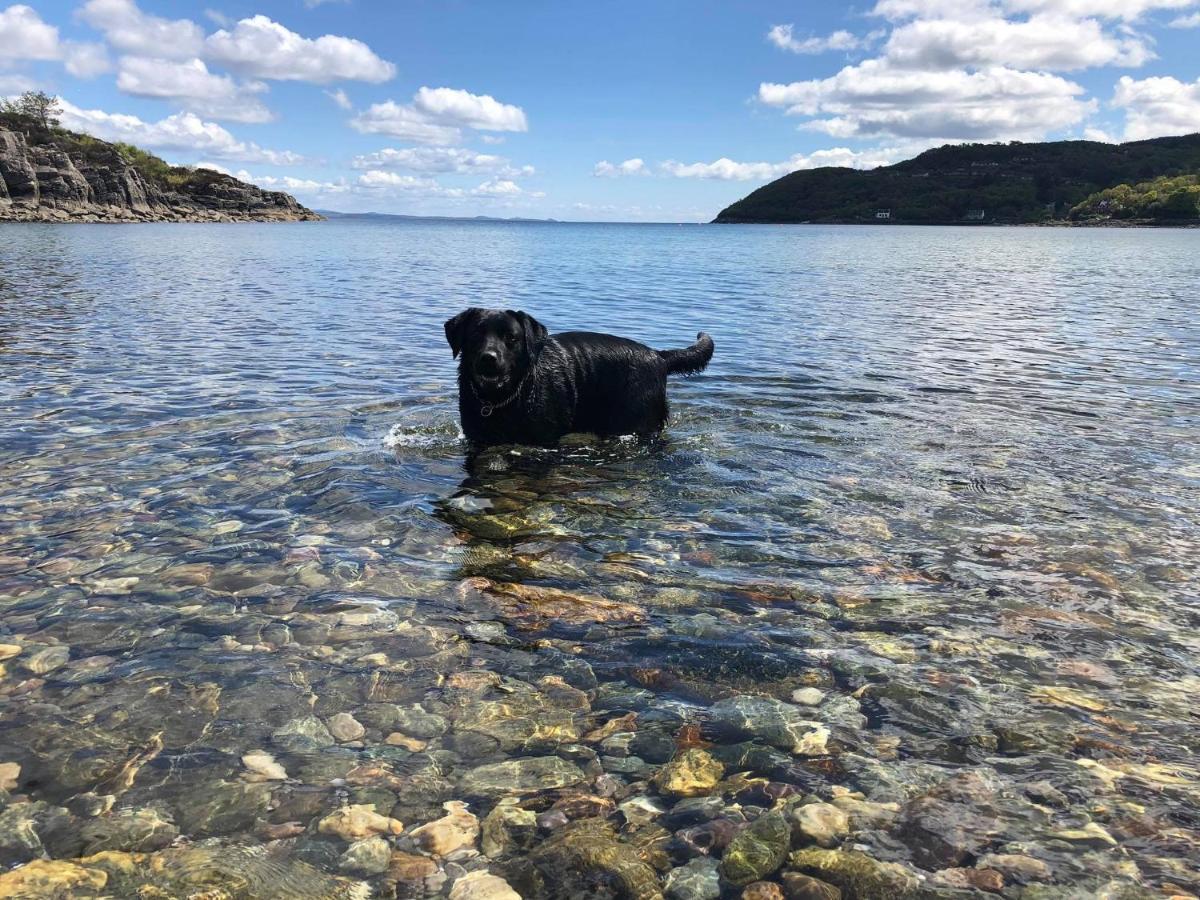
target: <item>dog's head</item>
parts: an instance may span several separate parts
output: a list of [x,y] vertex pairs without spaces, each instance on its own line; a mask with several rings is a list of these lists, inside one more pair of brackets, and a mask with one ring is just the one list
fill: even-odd
[[462,374],[470,380],[481,397],[496,398],[514,390],[535,362],[547,334],[546,327],[523,311],[482,309],[472,307],[454,316],[445,323],[445,334],[454,356],[462,358],[460,364]]

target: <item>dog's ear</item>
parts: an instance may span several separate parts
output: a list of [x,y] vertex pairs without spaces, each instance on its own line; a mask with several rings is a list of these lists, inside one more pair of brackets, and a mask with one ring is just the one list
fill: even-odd
[[516,318],[522,327],[526,351],[531,358],[536,355],[542,344],[548,337],[548,332],[544,325],[526,312],[509,309],[508,313]]
[[468,328],[480,310],[479,308],[471,307],[459,313],[445,322],[444,328],[447,341],[451,348],[453,357],[457,358],[463,348]]

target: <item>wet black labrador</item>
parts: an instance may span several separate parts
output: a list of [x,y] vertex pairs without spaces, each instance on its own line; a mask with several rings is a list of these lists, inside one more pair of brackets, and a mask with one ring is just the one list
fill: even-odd
[[455,357],[459,357],[459,405],[463,432],[473,444],[553,444],[570,432],[588,432],[602,436],[635,435],[647,437],[661,431],[667,420],[666,378],[669,374],[702,372],[714,353],[714,342],[702,332],[691,348],[657,351],[635,341],[606,334],[583,332],[564,332],[551,336],[539,321],[522,311],[469,308],[445,322],[445,335]]

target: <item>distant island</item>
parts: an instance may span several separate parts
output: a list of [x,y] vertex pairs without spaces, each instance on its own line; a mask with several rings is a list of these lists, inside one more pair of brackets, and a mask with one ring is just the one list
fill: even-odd
[[1200,225],[1200,133],[1196,134],[1115,144],[1087,141],[945,145],[898,164],[867,170],[831,167],[793,172],[762,187],[718,213],[715,223],[820,223],[921,224]]
[[30,92],[19,100],[0,103],[0,221],[83,222],[158,222],[313,221],[322,216],[302,206],[288,193],[268,191],[216,171],[200,168],[174,167],[154,155],[128,144],[111,143],[58,127],[52,97]]

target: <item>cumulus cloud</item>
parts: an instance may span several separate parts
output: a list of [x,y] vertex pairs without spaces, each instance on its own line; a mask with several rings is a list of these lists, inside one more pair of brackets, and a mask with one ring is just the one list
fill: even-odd
[[617,164],[613,164],[606,160],[596,163],[593,169],[593,175],[597,177],[614,177],[630,175],[646,175],[651,174],[642,158],[631,158]]
[[372,105],[349,122],[359,132],[383,134],[422,144],[446,145],[460,143],[463,128],[490,131],[524,131],[528,128],[525,113],[520,107],[499,102],[489,95],[476,95],[460,89],[420,87],[410,104],[399,104],[391,100]]
[[1025,21],[1013,21],[994,14],[977,18],[943,18],[921,19],[904,24],[893,31],[884,49],[885,57],[894,66],[940,70],[958,67],[1008,66],[1016,68],[1067,71],[1106,65],[1139,66],[1154,56],[1145,38],[1133,35],[1117,36],[1107,33],[1098,19],[1072,19],[1056,15],[1036,15]]
[[386,148],[370,154],[356,156],[351,163],[353,167],[359,169],[396,169],[431,174],[491,172],[507,178],[532,176],[535,172],[532,166],[515,167],[505,158],[497,155],[477,153],[465,148],[418,147],[414,148]]
[[1117,83],[1112,103],[1116,107],[1124,109],[1126,118],[1124,136],[1126,140],[1138,140],[1161,136],[1185,134],[1200,131],[1200,79],[1190,83],[1168,76],[1137,80],[1124,75]]
[[273,115],[256,96],[268,90],[262,82],[237,83],[232,77],[211,73],[201,59],[180,62],[142,57],[122,57],[118,65],[117,88],[126,94],[174,101],[201,115],[232,121],[255,123],[270,121]]
[[726,158],[707,163],[695,163],[685,164],[670,159],[660,166],[662,173],[676,177],[739,181],[756,180],[771,180],[797,170],[834,166],[867,169],[889,164],[912,155],[923,147],[910,146],[881,148],[864,151],[857,151],[843,147],[820,150],[810,154],[796,154],[783,162],[739,162]]
[[802,39],[795,38],[793,24],[774,25],[767,34],[768,40],[778,48],[799,54],[817,54],[833,50],[848,51],[858,49],[867,45],[877,37],[877,32],[861,38],[846,30],[838,30],[825,37],[813,36]]
[[[97,44],[61,40],[57,27],[45,22],[33,8],[22,4],[16,4],[0,11],[0,60],[25,61],[61,61],[68,72],[76,77],[91,78],[109,69],[110,65],[104,46]],[[23,76],[8,76],[13,83],[27,83]]]
[[414,97],[413,107],[431,119],[443,124],[467,127],[479,130],[525,132],[528,127],[525,113],[520,107],[499,102],[489,95],[477,95],[461,89],[421,87]]
[[1183,29],[1200,28],[1200,11],[1186,16],[1180,16],[1170,21],[1169,26],[1176,29]]
[[254,143],[239,140],[219,124],[204,121],[193,113],[177,113],[155,122],[146,122],[136,116],[83,109],[63,99],[62,124],[69,129],[85,132],[105,140],[127,142],[152,149],[182,151],[229,160],[277,165],[295,165],[304,162],[304,157],[291,151],[265,149]]
[[763,83],[758,90],[761,103],[784,108],[790,114],[810,118],[803,127],[839,137],[965,140],[1016,139],[1039,139],[1051,131],[1079,123],[1096,108],[1095,101],[1082,99],[1083,87],[1050,73],[1020,71],[999,66],[973,71],[958,69],[935,71],[897,68],[884,59],[873,59],[843,69],[833,77],[783,84]]
[[357,80],[375,83],[386,81],[395,76],[395,66],[379,57],[364,43],[356,39],[332,35],[307,39],[262,14],[241,20],[230,30],[222,29],[209,36],[204,45],[209,58],[245,75],[278,80],[290,80],[326,83],[336,80]]
[[78,11],[79,18],[101,32],[112,47],[127,54],[182,60],[201,55],[204,41],[204,30],[193,21],[186,19],[168,19],[144,13],[133,0],[89,0]]

